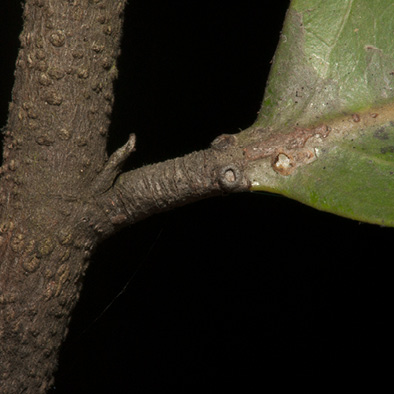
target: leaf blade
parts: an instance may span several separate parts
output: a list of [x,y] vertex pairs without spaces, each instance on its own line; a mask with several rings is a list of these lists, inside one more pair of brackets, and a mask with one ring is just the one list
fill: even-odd
[[[370,1],[364,0],[329,1],[293,0],[287,15],[279,46],[275,56],[260,114],[253,128],[265,130],[266,141],[281,133],[293,133],[296,129],[313,130],[318,125],[324,125],[331,130],[327,138],[308,138],[303,145],[291,150],[285,144],[276,147],[270,157],[265,157],[249,166],[249,175],[252,182],[252,190],[265,190],[277,192],[317,208],[362,221],[394,226],[394,207],[391,199],[394,194],[394,109],[394,40],[390,39],[394,33],[394,4],[387,0]],[[277,171],[285,167],[288,171]]]

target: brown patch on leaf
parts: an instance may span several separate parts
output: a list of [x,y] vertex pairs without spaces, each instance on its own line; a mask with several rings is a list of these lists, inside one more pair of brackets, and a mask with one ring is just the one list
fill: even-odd
[[360,118],[359,114],[353,114],[352,117],[353,121],[356,122],[360,122]]
[[389,139],[389,136],[387,130],[383,127],[382,127],[378,129],[373,134],[375,138],[381,140],[385,140]]
[[267,140],[264,141],[259,144],[252,144],[244,148],[244,154],[246,159],[251,161],[256,160],[276,154],[279,151],[287,151],[299,149],[302,149],[310,138],[316,136],[323,138],[327,137],[331,130],[327,125],[321,125],[314,128],[296,128],[292,133],[286,134],[276,134]]
[[380,149],[380,152],[383,154],[390,153],[394,153],[394,146],[386,146],[388,147],[384,147]]

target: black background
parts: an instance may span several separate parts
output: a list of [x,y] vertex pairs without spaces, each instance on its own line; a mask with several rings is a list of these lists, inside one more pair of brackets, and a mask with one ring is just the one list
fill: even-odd
[[[385,359],[392,351],[389,340],[392,293],[393,230],[365,224],[317,211],[285,198],[263,194],[243,194],[208,200],[151,218],[124,231],[101,245],[94,256],[80,301],[75,311],[68,338],[62,349],[54,393],[110,393],[191,392],[199,385],[205,392],[216,387],[226,390],[240,382],[245,393],[256,384],[262,389],[274,377],[278,383],[297,377],[318,377],[322,387],[341,376],[351,381],[356,377],[384,377],[390,371]],[[127,6],[125,28],[109,150],[114,150],[125,142],[130,131],[137,133],[137,151],[126,167],[131,168],[205,148],[218,134],[235,132],[249,126],[256,117],[288,2],[248,1],[244,2],[202,1],[134,1]],[[3,1],[1,5],[1,51],[0,96],[1,125],[5,124],[21,21],[21,9],[18,1]]]

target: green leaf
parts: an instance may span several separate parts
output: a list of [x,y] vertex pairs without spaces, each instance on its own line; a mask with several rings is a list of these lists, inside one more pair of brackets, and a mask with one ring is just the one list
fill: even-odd
[[[280,193],[320,209],[358,220],[390,226],[394,225],[394,2],[390,0],[293,0],[288,11],[277,51],[275,55],[261,110],[255,125],[243,134],[246,142],[245,155],[251,159],[248,168],[248,174],[252,182],[252,190],[262,190]],[[259,139],[265,141],[258,146],[251,146],[250,141]]]

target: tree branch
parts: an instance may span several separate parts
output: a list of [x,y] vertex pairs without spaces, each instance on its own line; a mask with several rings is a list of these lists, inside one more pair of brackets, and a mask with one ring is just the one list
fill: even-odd
[[126,160],[135,149],[136,138],[135,134],[131,134],[127,143],[114,152],[110,157],[102,170],[95,180],[93,188],[95,192],[99,193],[103,193],[109,189],[113,184],[116,177],[121,171],[122,166]]
[[234,146],[236,137],[232,136],[222,136],[214,141],[211,148],[192,153],[186,156],[147,166],[122,174],[118,177],[112,187],[105,192],[95,197],[97,203],[105,213],[108,222],[98,225],[98,232],[105,237],[110,235],[120,228],[136,222],[156,213],[166,211],[182,205],[209,197],[235,192],[249,191],[249,182],[244,175],[244,156],[242,148]]

